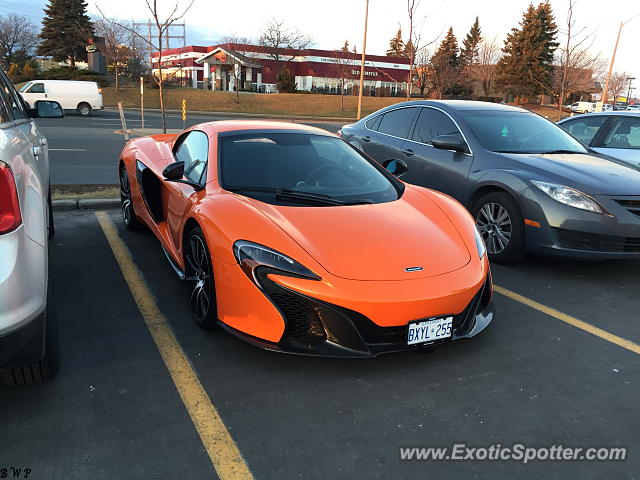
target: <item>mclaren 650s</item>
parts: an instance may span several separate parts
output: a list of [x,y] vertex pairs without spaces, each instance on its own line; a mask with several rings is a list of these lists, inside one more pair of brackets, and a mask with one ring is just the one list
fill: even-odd
[[382,166],[330,132],[297,124],[250,121],[219,121],[194,126],[181,133],[136,138],[128,142],[119,161],[122,213],[126,228],[133,229],[145,225],[156,235],[173,269],[186,284],[187,297],[198,325],[207,329],[217,324],[236,336],[263,349],[289,353],[341,357],[366,357],[388,352],[418,349],[476,335],[490,323],[494,314],[490,269],[484,244],[469,213],[456,200],[435,191],[403,183],[397,178],[407,167],[403,161],[390,159]]

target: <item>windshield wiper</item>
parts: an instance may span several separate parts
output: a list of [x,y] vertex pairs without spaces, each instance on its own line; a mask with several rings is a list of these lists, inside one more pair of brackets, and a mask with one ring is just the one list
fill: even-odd
[[572,150],[560,149],[555,149],[557,150],[539,151],[512,150],[497,150],[493,152],[496,153],[521,154],[535,155],[550,154],[581,154],[586,152],[581,152]]
[[573,150],[561,149],[555,149],[557,150],[552,150],[540,152],[538,153],[543,154],[581,154],[586,153]]
[[364,199],[363,200],[345,201],[339,200],[328,195],[289,189],[282,187],[273,188],[271,187],[232,187],[227,189],[228,190],[233,192],[242,191],[248,191],[274,193],[277,200],[282,200],[280,199],[295,201],[319,203],[329,205],[346,205],[369,204],[373,203],[372,201]]

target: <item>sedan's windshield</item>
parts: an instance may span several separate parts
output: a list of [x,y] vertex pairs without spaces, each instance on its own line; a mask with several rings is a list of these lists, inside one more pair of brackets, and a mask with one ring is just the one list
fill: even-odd
[[480,143],[485,149],[496,152],[515,153],[587,153],[588,151],[582,144],[568,134],[555,124],[535,114],[526,112],[474,111],[469,111],[464,114],[464,119]]
[[223,188],[271,203],[294,205],[312,205],[317,206],[368,203],[381,203],[395,200],[399,198],[398,188],[380,171],[355,150],[340,139],[328,136],[302,133],[269,133],[234,134],[220,137],[220,183]]

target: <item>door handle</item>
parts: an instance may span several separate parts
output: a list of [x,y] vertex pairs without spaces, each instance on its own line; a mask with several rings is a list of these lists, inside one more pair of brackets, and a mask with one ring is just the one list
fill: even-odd
[[403,150],[402,153],[407,156],[412,156],[414,155],[414,151],[410,149],[405,149],[407,150]]
[[365,142],[369,142],[371,140],[369,136],[365,136],[361,138],[363,139],[362,140]]

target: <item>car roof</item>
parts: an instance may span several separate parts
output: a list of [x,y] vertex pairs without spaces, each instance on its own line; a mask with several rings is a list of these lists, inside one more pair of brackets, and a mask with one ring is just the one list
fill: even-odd
[[332,134],[322,129],[298,123],[279,121],[257,120],[225,120],[221,121],[215,121],[207,122],[196,125],[186,130],[201,130],[211,135],[225,132],[254,130],[258,131],[273,130],[289,130],[292,132],[300,133],[317,134],[328,136],[335,136]]
[[385,110],[404,106],[433,106],[440,107],[446,110],[465,111],[498,111],[531,113],[527,110],[522,108],[509,105],[489,102],[466,100],[415,100],[413,101],[403,102],[392,105],[386,108]]
[[640,117],[640,112],[620,110],[618,111],[609,111],[597,112],[582,114],[578,116],[569,117],[561,120],[557,123],[563,123],[568,121],[577,119],[581,118],[599,116],[625,116]]

